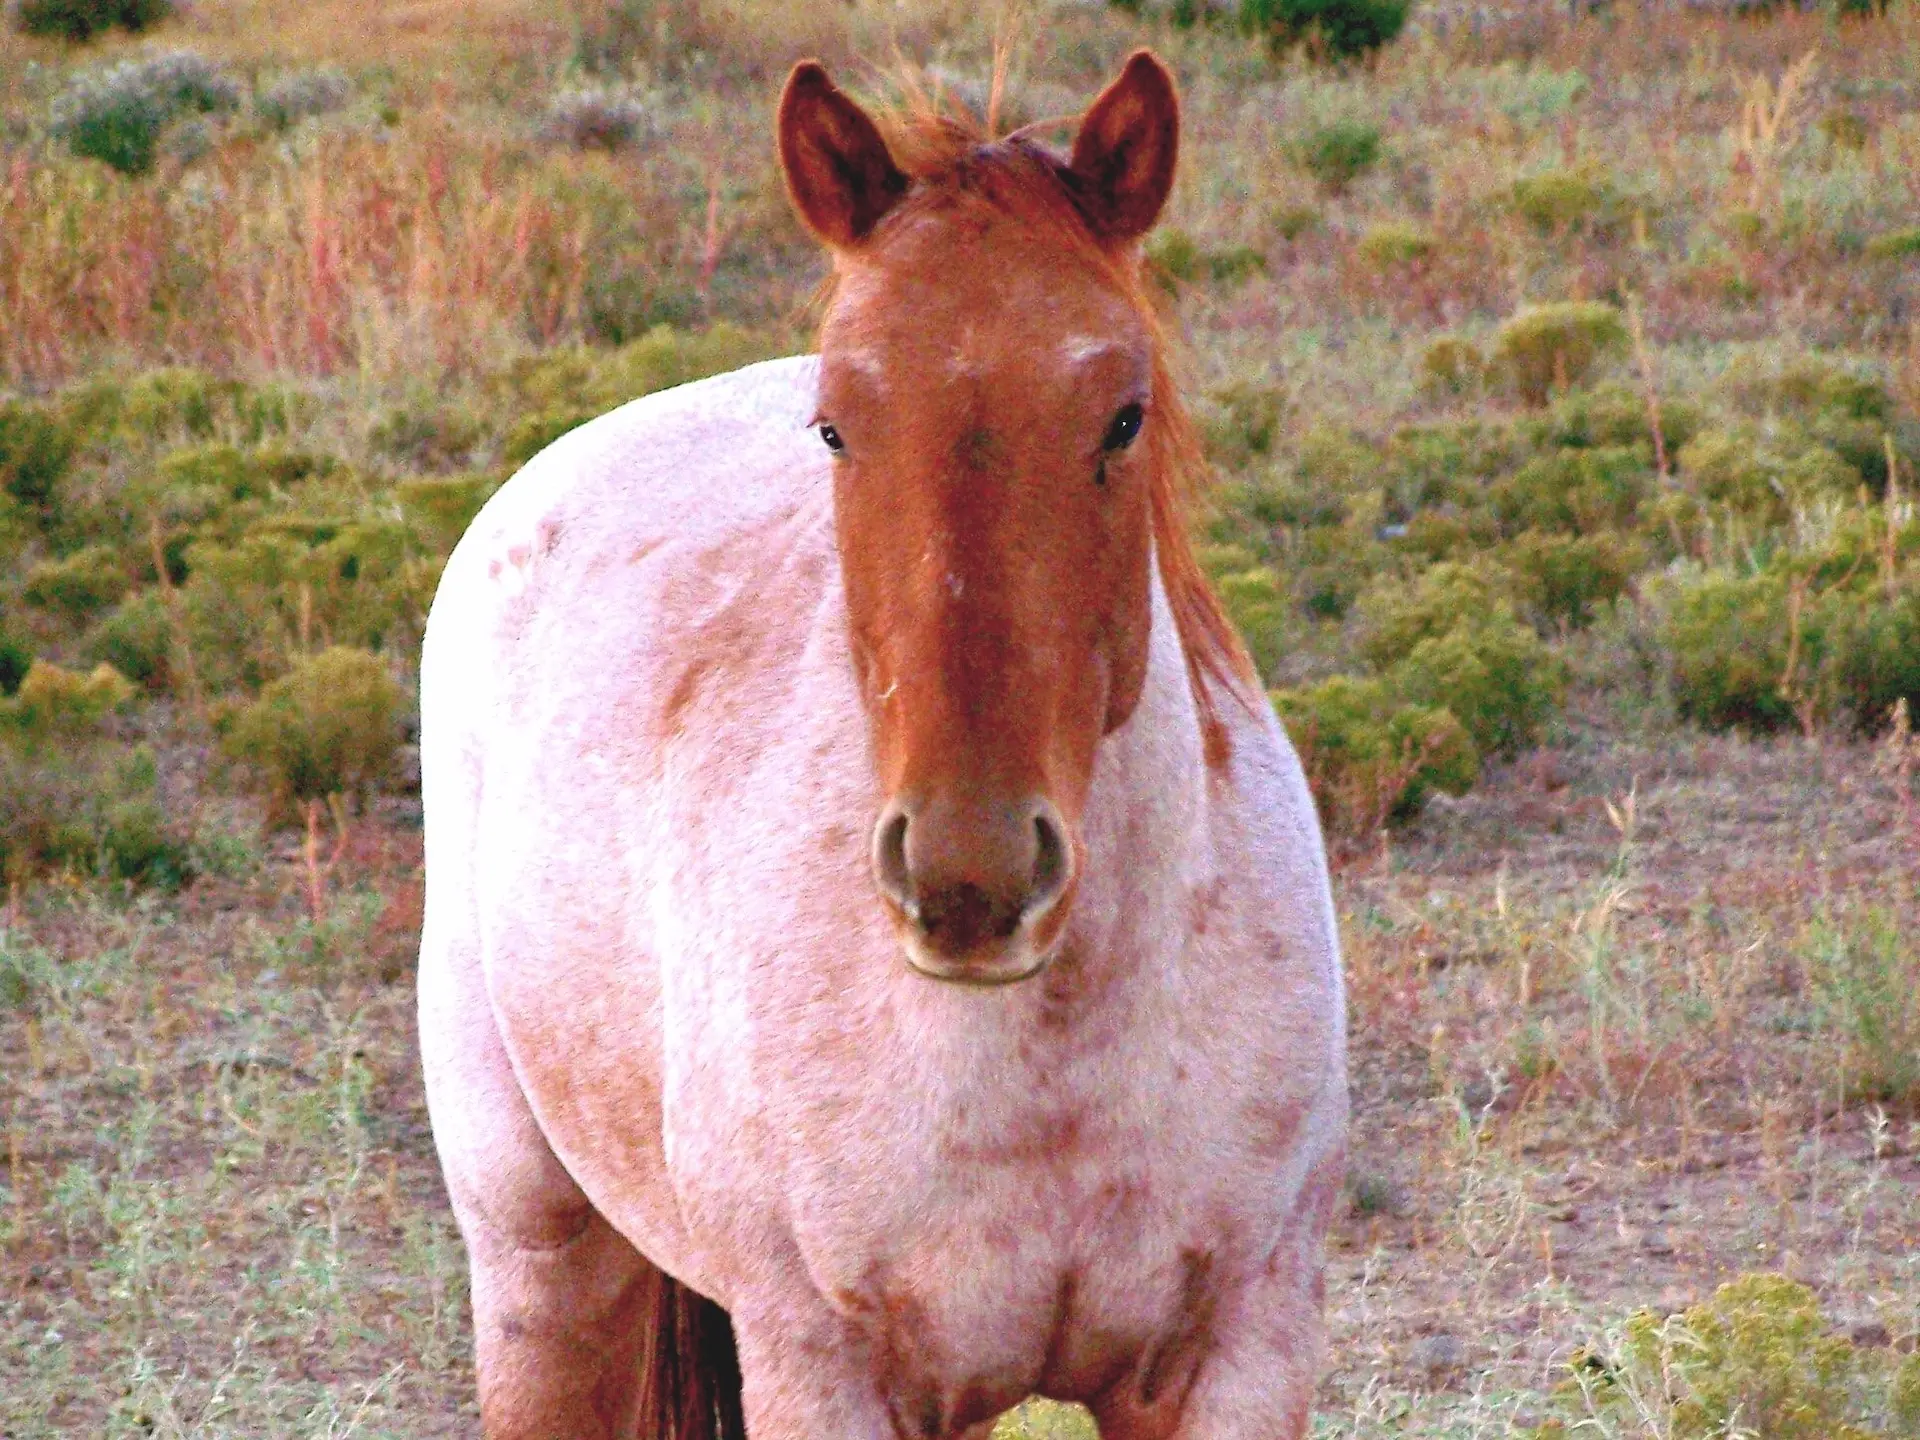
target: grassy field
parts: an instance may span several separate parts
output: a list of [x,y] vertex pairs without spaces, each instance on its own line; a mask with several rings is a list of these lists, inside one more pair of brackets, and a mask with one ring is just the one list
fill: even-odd
[[[424,606],[459,527],[521,460],[578,420],[644,391],[806,346],[822,264],[789,216],[769,144],[772,100],[792,59],[816,53],[870,97],[896,90],[905,66],[972,101],[1010,44],[1009,123],[1073,113],[1135,44],[1154,44],[1181,76],[1188,120],[1180,189],[1149,251],[1187,344],[1187,379],[1221,480],[1204,554],[1308,762],[1333,839],[1352,1011],[1356,1143],[1329,1267],[1330,1361],[1315,1432],[1327,1436],[1920,1436],[1920,748],[1909,721],[1920,691],[1920,7],[1740,17],[1684,5],[1419,5],[1407,32],[1370,62],[1336,70],[1153,7],[705,0],[197,3],[146,32],[73,44],[0,33],[0,1437],[473,1434],[463,1260],[434,1165],[410,1023],[421,875],[409,698]],[[354,677],[344,741],[314,761],[314,676]],[[1077,1415],[1039,1408],[1007,1423],[1031,1436],[1082,1435]]]

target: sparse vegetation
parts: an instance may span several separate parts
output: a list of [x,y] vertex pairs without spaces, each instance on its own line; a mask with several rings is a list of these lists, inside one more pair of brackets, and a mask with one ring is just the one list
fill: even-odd
[[[1187,393],[1221,484],[1201,520],[1201,554],[1300,753],[1335,850],[1355,1052],[1354,1208],[1338,1220],[1328,1292],[1335,1337],[1317,1437],[1917,1433],[1916,1143],[1920,1143],[1920,788],[1920,472],[1920,68],[1915,7],[1262,4],[1043,5],[1014,50],[1002,97],[1009,126],[1070,110],[1132,45],[1160,46],[1183,81],[1182,183],[1147,251],[1189,355]],[[0,1434],[437,1434],[472,1430],[460,1259],[438,1190],[407,1037],[420,864],[408,723],[419,633],[444,557],[511,470],[577,425],[635,396],[805,346],[820,260],[789,216],[767,134],[773,95],[793,58],[817,53],[858,86],[899,49],[963,97],[989,94],[997,22],[965,8],[606,4],[571,19],[513,0],[453,13],[328,0],[274,14],[209,5],[140,42],[171,6],[15,0],[0,72]],[[1038,1406],[1007,1422],[1002,1440],[1089,1437],[1084,1412]]]

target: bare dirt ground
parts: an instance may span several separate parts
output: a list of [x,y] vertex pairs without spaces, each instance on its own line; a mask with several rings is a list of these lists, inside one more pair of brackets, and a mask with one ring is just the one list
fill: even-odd
[[[1543,1418],[1570,1355],[1636,1309],[1676,1310],[1742,1271],[1779,1270],[1813,1284],[1835,1325],[1862,1346],[1911,1347],[1920,1331],[1920,1124],[1896,1101],[1915,1058],[1899,984],[1911,991],[1914,833],[1877,751],[1843,745],[1680,738],[1639,746],[1577,733],[1571,746],[1530,756],[1374,852],[1346,860],[1337,882],[1352,992],[1354,1119],[1350,1197],[1329,1249],[1330,1353],[1318,1434],[1521,1434]],[[0,1098],[8,1165],[0,1213],[0,1436],[475,1433],[461,1256],[438,1182],[413,1045],[410,953],[418,914],[418,831],[404,806],[364,822],[319,927],[304,912],[292,845],[254,848],[238,814],[218,873],[167,901],[43,891],[0,945]]]

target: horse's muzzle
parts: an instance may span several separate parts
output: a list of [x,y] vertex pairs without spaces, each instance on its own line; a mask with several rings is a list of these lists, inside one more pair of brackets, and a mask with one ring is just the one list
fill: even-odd
[[883,810],[873,832],[872,862],[877,887],[902,929],[909,965],[931,978],[976,985],[1003,985],[1038,974],[1051,956],[1074,880],[1074,850],[1063,818],[1049,800],[1040,795],[1008,807],[894,800]]

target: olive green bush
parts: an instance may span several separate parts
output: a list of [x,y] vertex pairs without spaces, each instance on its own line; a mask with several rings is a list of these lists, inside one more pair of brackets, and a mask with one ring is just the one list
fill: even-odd
[[1312,51],[1338,61],[1370,54],[1393,40],[1405,25],[1413,0],[1240,0],[1240,23],[1251,32],[1265,35],[1277,49],[1304,44]]
[[1336,841],[1364,841],[1390,820],[1412,817],[1434,793],[1464,794],[1479,776],[1476,748],[1460,722],[1447,709],[1407,702],[1381,680],[1337,675],[1314,685],[1274,691],[1271,698],[1301,759],[1324,826]]
[[1742,1434],[1777,1440],[1888,1440],[1920,1433],[1920,1357],[1858,1346],[1830,1329],[1812,1289],[1780,1274],[1756,1273],[1722,1284],[1709,1300],[1663,1318],[1646,1311],[1635,1315],[1600,1345],[1577,1353],[1555,1398],[1560,1414],[1535,1432],[1541,1440],[1559,1440],[1591,1428],[1609,1434],[1618,1423],[1683,1440]]
[[1564,666],[1514,613],[1511,577],[1492,565],[1443,562],[1429,568],[1410,584],[1389,579],[1378,582],[1361,597],[1357,607],[1364,629],[1361,650],[1396,695],[1425,706],[1449,711],[1462,725],[1481,754],[1511,754],[1537,739],[1559,706],[1565,686]]
[[253,767],[282,798],[304,802],[363,792],[387,779],[398,751],[403,693],[384,658],[365,651],[337,645],[298,662],[287,674],[265,686],[258,698],[234,715],[222,740],[229,754]]
[[192,871],[186,840],[158,801],[156,766],[150,750],[116,744],[105,727],[130,706],[134,688],[108,665],[83,673],[36,660],[12,696],[0,701],[0,883],[13,887],[41,870],[58,868],[173,888],[185,883]]
[[127,593],[131,583],[118,553],[109,546],[93,545],[57,560],[44,561],[26,573],[23,594],[26,601],[77,623],[117,603]]
[[1545,405],[1553,391],[1583,382],[1602,358],[1626,350],[1629,335],[1617,309],[1601,302],[1565,302],[1525,308],[1500,326],[1496,339],[1494,360],[1523,399],[1531,405]]
[[12,0],[7,13],[12,27],[26,34],[83,42],[97,34],[118,27],[137,33],[172,16],[176,8],[172,0]]
[[70,466],[76,447],[75,435],[43,406],[14,401],[0,402],[0,489],[30,517],[46,521],[57,503],[58,485]]
[[1317,126],[1298,136],[1290,146],[1290,158],[1330,195],[1340,195],[1378,163],[1382,152],[1382,138],[1378,127],[1366,122],[1348,119]]

